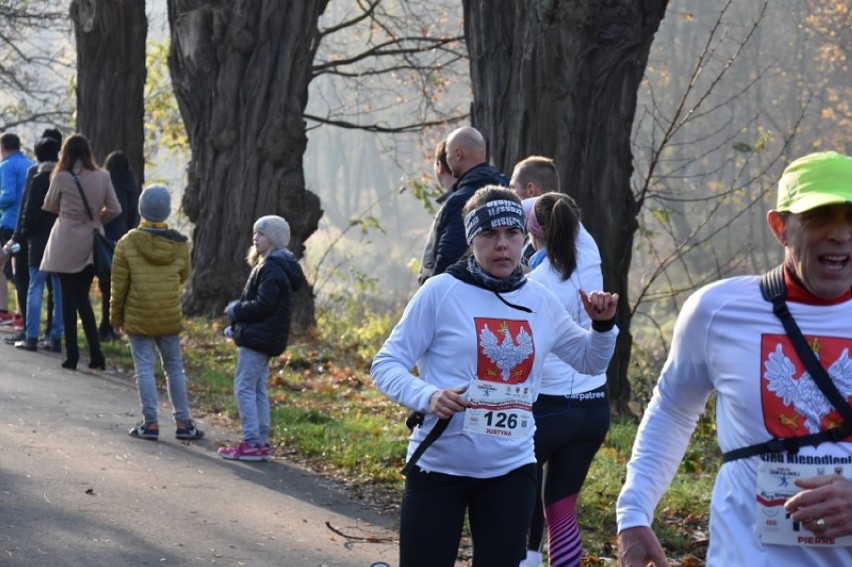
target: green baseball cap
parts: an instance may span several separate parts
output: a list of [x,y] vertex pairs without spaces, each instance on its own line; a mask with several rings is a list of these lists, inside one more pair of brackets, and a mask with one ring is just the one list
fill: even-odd
[[794,161],[785,169],[779,182],[776,210],[798,214],[822,206],[835,204],[852,203],[852,157],[832,151],[809,154]]

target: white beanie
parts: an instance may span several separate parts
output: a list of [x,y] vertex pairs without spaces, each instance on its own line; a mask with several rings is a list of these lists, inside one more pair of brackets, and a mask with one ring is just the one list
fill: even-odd
[[266,215],[258,219],[253,226],[253,230],[264,235],[267,239],[273,249],[285,249],[288,245],[290,241],[290,229],[289,225],[285,219],[279,216],[273,215]]

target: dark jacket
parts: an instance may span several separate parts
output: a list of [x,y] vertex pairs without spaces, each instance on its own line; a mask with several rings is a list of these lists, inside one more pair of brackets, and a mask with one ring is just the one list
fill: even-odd
[[238,346],[250,348],[270,356],[277,356],[284,352],[288,342],[291,314],[291,296],[305,281],[301,267],[289,250],[274,250],[267,255],[266,259],[255,266],[251,272],[240,299],[232,309],[234,340]]
[[462,209],[472,195],[479,189],[487,185],[496,185],[508,187],[509,180],[492,166],[487,163],[482,163],[470,169],[459,178],[452,189],[452,193],[443,205],[436,218],[434,224],[433,233],[430,237],[433,243],[434,268],[431,274],[421,274],[421,284],[427,277],[445,272],[448,267],[458,261],[469,248],[466,240],[462,215]]
[[22,238],[28,241],[29,247],[28,266],[39,268],[51,230],[57,218],[57,214],[41,209],[50,184],[50,175],[55,163],[51,162],[42,162],[37,167],[37,172],[32,178],[27,191],[26,200],[22,208],[21,221],[19,225],[19,233]]
[[111,175],[111,181],[117,197],[122,208],[122,212],[116,218],[104,225],[105,236],[113,241],[117,241],[132,229],[138,227],[140,220],[138,209],[138,204],[141,191],[131,172],[127,171],[119,175]]

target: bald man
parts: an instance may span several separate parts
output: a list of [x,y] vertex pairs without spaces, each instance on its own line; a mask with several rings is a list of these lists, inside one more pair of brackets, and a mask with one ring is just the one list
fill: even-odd
[[424,257],[430,256],[434,259],[432,268],[422,267],[419,279],[421,285],[428,277],[442,273],[451,265],[460,259],[468,247],[465,236],[461,209],[476,190],[487,185],[499,185],[508,187],[509,180],[488,163],[485,139],[479,131],[472,127],[463,127],[453,131],[448,137],[446,143],[446,158],[451,174],[457,179],[448,197],[437,214],[429,240],[432,242],[432,249],[424,251]]

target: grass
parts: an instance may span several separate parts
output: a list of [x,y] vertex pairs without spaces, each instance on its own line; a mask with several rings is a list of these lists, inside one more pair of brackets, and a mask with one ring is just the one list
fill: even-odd
[[[369,375],[369,353],[375,353],[385,333],[376,332],[376,319],[361,318],[358,323],[370,329],[360,344],[352,338],[360,335],[354,324],[344,344],[339,339],[342,322],[338,318],[333,329],[324,335],[321,329],[291,337],[287,351],[270,362],[269,394],[272,410],[272,441],[277,455],[306,464],[315,471],[344,482],[355,498],[396,515],[404,477],[399,472],[403,465],[408,432],[403,423],[408,411],[387,400],[373,388]],[[702,417],[679,473],[658,509],[654,527],[674,565],[702,565],[707,543],[707,513],[712,485],[720,458],[715,446],[715,432],[710,418]],[[623,480],[637,426],[633,418],[614,420],[606,441],[594,460],[580,500],[579,514],[586,554],[584,565],[615,564],[615,502]],[[239,419],[232,393],[232,382],[237,348],[222,336],[222,321],[189,319],[182,337],[183,353],[195,414],[228,425],[238,435]],[[132,375],[132,360],[125,342],[114,342],[103,345],[110,364]]]

